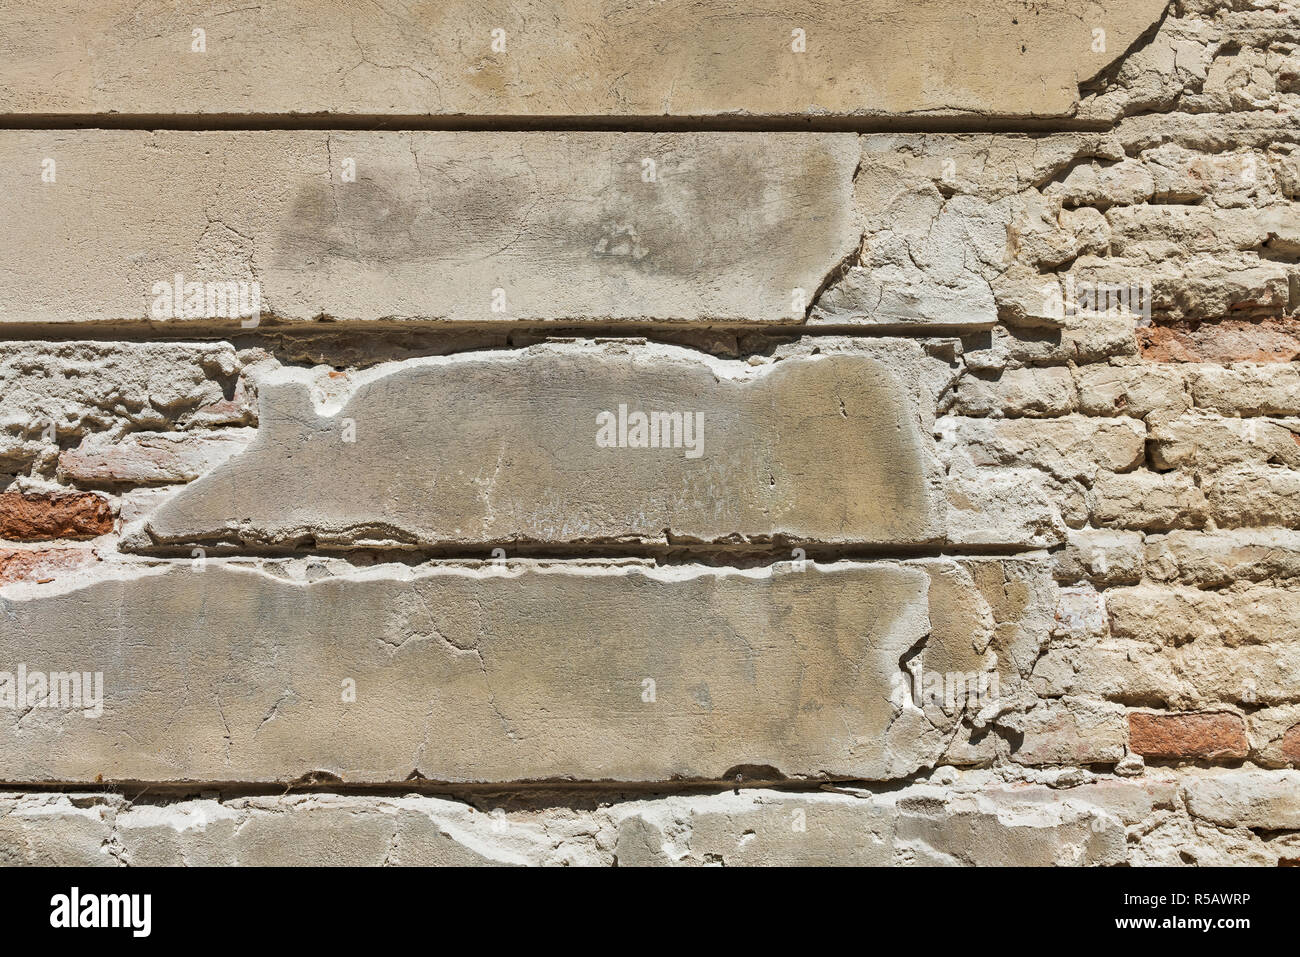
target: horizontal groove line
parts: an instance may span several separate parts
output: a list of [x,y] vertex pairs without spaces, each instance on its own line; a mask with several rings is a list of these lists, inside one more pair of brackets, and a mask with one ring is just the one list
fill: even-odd
[[520,335],[560,339],[629,339],[694,334],[722,333],[748,336],[795,337],[920,338],[956,338],[987,333],[996,326],[985,324],[930,324],[858,325],[846,323],[804,325],[795,323],[730,322],[704,319],[659,322],[632,320],[615,323],[569,324],[562,320],[546,326],[533,321],[514,322],[509,320],[490,322],[431,320],[405,320],[295,321],[244,328],[203,322],[167,324],[133,320],[104,320],[64,323],[0,322],[0,343],[39,341],[107,341],[158,342],[206,339],[350,336],[361,332],[377,335],[465,336]]
[[442,116],[395,114],[138,114],[116,113],[108,114],[8,114],[0,116],[0,130],[74,130],[283,131],[287,130],[489,132],[617,132],[636,133],[719,132],[936,133],[1037,134],[1107,131],[1113,127],[1109,122],[1054,118],[962,116],[718,116],[696,117],[645,116]]
[[645,544],[584,542],[567,545],[521,545],[508,542],[488,543],[476,547],[399,546],[343,546],[336,548],[277,546],[237,546],[199,540],[182,544],[172,543],[152,546],[130,553],[140,560],[193,560],[193,549],[203,549],[207,560],[301,559],[305,558],[349,560],[363,557],[370,566],[378,558],[386,563],[418,565],[434,562],[492,563],[492,549],[501,548],[508,552],[504,561],[529,560],[558,562],[655,560],[659,565],[711,564],[723,568],[755,568],[792,561],[791,549],[803,549],[805,560],[819,564],[847,561],[871,562],[934,559],[1041,557],[1052,549],[1009,545],[972,545],[963,547],[887,545],[837,545],[793,540],[788,544],[721,545],[702,543]]
[[129,795],[132,802],[148,796],[178,801],[217,791],[221,800],[298,795],[332,795],[344,797],[396,798],[416,795],[464,802],[475,797],[543,798],[551,794],[555,807],[573,808],[575,802],[559,800],[564,795],[583,794],[594,804],[610,800],[718,794],[736,790],[769,789],[795,794],[824,793],[844,788],[859,788],[876,792],[899,790],[923,778],[919,774],[886,781],[832,777],[799,779],[779,778],[704,779],[624,782],[583,780],[454,783],[417,779],[370,784],[338,782],[305,783],[300,781],[271,783],[230,781],[112,782],[0,782],[0,794],[33,795],[57,793]]

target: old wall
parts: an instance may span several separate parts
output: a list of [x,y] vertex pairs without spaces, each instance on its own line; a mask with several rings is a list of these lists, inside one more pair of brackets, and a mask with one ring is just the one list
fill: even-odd
[[0,783],[0,861],[15,863],[1276,864],[1300,860],[1300,10],[1269,0],[975,4],[968,18],[930,0],[668,5],[502,2],[352,5],[305,0],[219,16],[186,4],[0,5]]

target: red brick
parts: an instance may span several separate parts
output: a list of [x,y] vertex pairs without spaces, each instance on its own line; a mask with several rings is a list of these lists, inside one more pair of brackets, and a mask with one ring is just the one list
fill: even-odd
[[104,497],[91,493],[69,492],[43,493],[26,493],[7,491],[0,494],[0,538],[23,541],[62,538],[87,538],[109,533],[113,528],[112,506]]
[[1130,750],[1146,757],[1216,760],[1245,758],[1249,751],[1243,718],[1228,712],[1204,713],[1155,714],[1135,712],[1129,714]]
[[57,578],[60,574],[99,560],[95,552],[86,548],[57,548],[36,550],[0,549],[0,585],[17,582],[43,582]]
[[79,483],[126,483],[137,484],[190,482],[247,445],[255,433],[250,428],[206,433],[135,433],[117,441],[104,441],[100,435],[87,440],[78,448],[62,452],[59,458],[59,475]]
[[1287,730],[1282,739],[1282,753],[1290,761],[1300,764],[1300,722]]
[[1185,321],[1148,326],[1138,330],[1138,341],[1143,357],[1149,360],[1167,362],[1293,361],[1300,358],[1300,318],[1279,318],[1255,321],[1242,319],[1227,319],[1211,322],[1195,322]]

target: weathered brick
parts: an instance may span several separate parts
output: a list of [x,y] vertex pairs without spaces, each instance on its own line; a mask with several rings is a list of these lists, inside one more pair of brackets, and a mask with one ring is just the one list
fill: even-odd
[[1076,395],[1073,380],[1069,369],[1062,367],[1008,369],[1001,377],[996,386],[996,393],[999,411],[1006,415],[1021,416],[1060,416],[1073,411]]
[[1283,330],[1291,324],[1283,320],[1291,308],[1290,273],[1287,265],[1224,249],[1215,255],[1201,254],[1170,260],[1113,259],[1099,257],[1089,263],[1096,282],[1128,272],[1133,280],[1149,282],[1151,314],[1158,322],[1138,327],[1138,343],[1145,359],[1168,361],[1230,361],[1275,355],[1279,346],[1284,353],[1290,336],[1285,332],[1274,342],[1277,328],[1270,324],[1279,323]]
[[[1031,329],[1058,329],[1063,325],[1064,313],[1059,294],[1060,286],[1054,277],[1044,276],[1037,267],[1017,260],[990,281],[1000,321],[1012,327]],[[1015,254],[1009,249],[1007,259]]]
[[1292,364],[1269,365],[1228,367],[1212,365],[1193,367],[1188,373],[1188,384],[1196,406],[1229,415],[1300,415],[1300,366]]
[[1206,510],[1205,495],[1195,484],[1191,477],[1180,473],[1158,473],[1144,470],[1121,474],[1100,473],[1094,487],[1093,521],[1100,526],[1146,530],[1161,530],[1172,528],[1198,527],[1203,523]]
[[31,582],[42,583],[52,581],[70,571],[78,569],[98,561],[98,557],[93,549],[77,548],[25,549],[12,549],[0,548],[0,585],[16,582]]
[[1185,410],[1191,405],[1180,369],[1146,366],[1085,365],[1076,369],[1074,373],[1077,386],[1079,411],[1089,415],[1128,415],[1144,418],[1156,411],[1169,416]]
[[1060,202],[1035,193],[1027,195],[1019,204],[1008,225],[1009,242],[1019,260],[1041,269],[1061,267],[1085,254],[1103,251],[1108,242],[1106,219],[1095,209],[1062,209]]
[[1300,666],[1300,645],[1293,641],[1235,646],[1214,641],[1212,636],[1180,646],[1165,646],[1137,640],[1113,639],[1080,647],[1051,650],[1034,670],[1039,693],[1093,695],[1127,706],[1187,710],[1220,708],[1227,704],[1245,707],[1280,706],[1295,700],[1294,673]]
[[1261,771],[1247,770],[1226,773],[1188,782],[1186,789],[1189,810],[1195,816],[1225,827],[1242,827],[1275,830],[1300,828],[1300,771]]
[[1058,197],[1068,206],[1098,206],[1125,205],[1145,202],[1153,194],[1155,186],[1151,171],[1138,160],[1125,159],[1117,163],[1083,163],[1072,168],[1062,180],[1050,184],[1045,191],[1046,195]]
[[1275,525],[1295,528],[1300,525],[1300,470],[1272,464],[1247,464],[1227,469],[1217,474],[1207,484],[1206,494],[1210,512],[1220,526],[1232,528]]
[[935,429],[943,435],[943,445],[961,449],[976,466],[1011,467],[1029,465],[1062,480],[1076,479],[1093,482],[1099,470],[1118,472],[1133,469],[1143,461],[1147,434],[1143,424],[1132,419],[1093,419],[1077,415],[1051,419],[997,419],[944,417],[936,421]]
[[[1064,415],[1076,410],[1076,394],[1067,369],[1062,367],[1003,369],[1000,361],[990,370],[980,370],[997,375],[991,378],[989,374],[968,374],[959,379],[955,394],[955,411],[965,415],[980,416],[998,415],[1039,417]],[[968,366],[973,360],[973,355],[967,354]]]
[[207,416],[211,424],[249,424],[253,423],[238,377],[241,366],[233,347],[226,343],[109,342],[20,342],[0,342],[0,473],[26,474],[33,466],[53,472],[61,445],[99,432],[116,436],[128,431],[184,429],[205,420],[201,408],[213,409],[225,403],[228,386],[244,406]]
[[1023,675],[1027,675],[1040,654],[1045,637],[1052,625],[1058,590],[1050,576],[1048,564],[1041,559],[1026,557],[1022,558],[967,558],[960,564],[969,571],[981,597],[988,607],[994,622],[993,642],[1004,687],[1010,694]]
[[1082,647],[1065,646],[1048,649],[1034,664],[1031,683],[1037,695],[1052,697],[1073,693],[1092,695],[1111,701],[1164,702],[1170,700],[1181,688],[1168,659],[1160,657],[1155,648],[1136,642],[1085,643]]
[[1015,544],[1031,547],[1051,546],[1063,541],[1067,530],[1062,511],[1062,500],[1067,498],[1062,484],[1034,468],[981,468],[974,465],[961,450],[955,450],[946,463],[948,470],[945,483],[948,505],[948,526],[950,541],[963,545]]
[[1248,747],[1244,723],[1240,715],[1226,712],[1215,713],[1163,714],[1135,712],[1129,714],[1129,747],[1134,752],[1150,758],[1179,758],[1215,761],[1241,759],[1247,757]]
[[1045,702],[1023,716],[1003,717],[999,723],[1023,736],[1012,754],[1012,759],[1019,764],[1034,765],[1081,765],[1116,762],[1123,757],[1125,732],[1123,709],[1110,703],[1078,698],[1064,698],[1059,701]]
[[88,437],[79,447],[62,452],[59,458],[59,474],[62,479],[85,484],[168,484],[189,482],[212,469],[246,447],[256,433],[249,429],[229,429],[210,433],[133,433],[116,440],[98,435]]
[[1128,780],[1099,776],[1079,785],[1065,788],[1026,783],[1012,783],[999,786],[987,784],[980,787],[980,795],[1007,807],[1042,805],[1053,807],[1071,806],[1081,809],[1091,807],[1127,825],[1137,824],[1150,819],[1156,810],[1172,808],[1180,798],[1177,778],[1170,774],[1163,775],[1155,770],[1138,778]]
[[1240,585],[1229,590],[1212,591],[1183,586],[1142,585],[1129,588],[1110,589],[1105,594],[1113,633],[1118,637],[1128,637],[1173,645],[1205,639],[1229,645],[1252,644],[1270,645],[1300,639],[1300,621],[1289,610],[1297,599],[1296,590],[1265,585]]
[[1099,312],[1068,315],[1062,319],[1060,330],[1012,329],[1005,330],[1007,351],[1012,360],[1025,364],[1074,362],[1079,363],[1095,363],[1136,356],[1138,349],[1135,333],[1137,317],[1123,312]]
[[1177,417],[1162,415],[1153,423],[1151,431],[1151,462],[1159,470],[1184,469],[1206,473],[1244,462],[1264,463],[1273,462],[1295,468],[1300,467],[1300,419],[1279,421],[1259,418],[1225,418],[1212,413],[1196,410]]
[[1292,702],[1251,708],[1245,712],[1246,729],[1250,750],[1250,760],[1257,766],[1279,768],[1295,762],[1287,753],[1287,732],[1300,722],[1300,705]]
[[1148,537],[1146,544],[1147,574],[1154,580],[1219,587],[1228,585],[1235,581],[1258,581],[1275,578],[1284,579],[1300,578],[1300,531],[1280,528],[1236,529],[1211,532],[1180,531]]
[[[1282,317],[1257,320],[1211,318],[1213,322],[1188,321],[1176,323],[1164,323],[1143,328],[1138,333],[1142,356],[1150,361],[1173,362],[1226,362],[1247,361],[1270,362],[1292,362],[1300,359],[1300,320]],[[1279,291],[1271,296],[1282,309],[1283,294]]]
[[1120,583],[1132,583],[1142,579],[1145,569],[1146,556],[1142,534],[1136,532],[1092,529],[1070,530],[1066,549],[1057,554],[1056,577],[1063,581],[1091,580],[1095,582]]
[[1055,679],[1060,690],[1095,694],[1136,706],[1208,711],[1226,703],[1254,706],[1282,705],[1294,700],[1294,684],[1287,674],[1300,665],[1300,629],[1292,612],[1296,600],[1295,589],[1253,585],[1221,591],[1145,585],[1106,590],[1106,603],[1113,640],[1070,653],[1068,670],[1069,680]]
[[0,492],[0,537],[20,541],[66,538],[91,538],[111,532],[114,527],[113,510],[109,501],[98,494],[60,491],[56,492],[25,492],[11,491]]
[[1282,753],[1288,760],[1300,764],[1300,722],[1287,730],[1282,740]]
[[1155,182],[1154,198],[1159,204],[1184,204],[1193,203],[1212,195],[1226,207],[1236,196],[1249,193],[1251,184],[1249,177],[1252,173],[1256,181],[1267,176],[1268,164],[1265,158],[1252,150],[1208,154],[1168,141],[1155,148],[1143,150],[1140,157],[1152,174]]
[[1256,834],[1241,828],[1223,828],[1180,814],[1162,816],[1150,822],[1150,829],[1145,831],[1140,842],[1133,848],[1129,858],[1130,865],[1137,867],[1235,867],[1247,866],[1270,867],[1277,866],[1282,855]]
[[1281,235],[1289,240],[1296,230],[1290,221],[1300,217],[1300,211],[1288,204],[1260,209],[1255,207],[1238,209],[1185,205],[1146,205],[1109,210],[1107,218],[1113,229],[1111,247],[1112,253],[1156,260],[1199,253],[1215,253],[1227,250],[1249,250]]
[[1076,640],[1100,636],[1106,633],[1107,621],[1104,596],[1089,583],[1062,586],[1057,592],[1053,633]]

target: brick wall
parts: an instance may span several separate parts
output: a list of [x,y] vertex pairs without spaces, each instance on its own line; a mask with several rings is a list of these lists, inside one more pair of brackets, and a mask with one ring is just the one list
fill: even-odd
[[1300,10],[1274,0],[1094,3],[1082,19],[1059,5],[985,4],[959,23],[940,3],[747,4],[743,17],[702,4],[632,15],[589,4],[446,4],[439,23],[306,0],[209,19],[204,9],[106,2],[93,12],[0,5],[0,211],[0,860],[17,863],[1268,864],[1300,861],[1300,124]]

